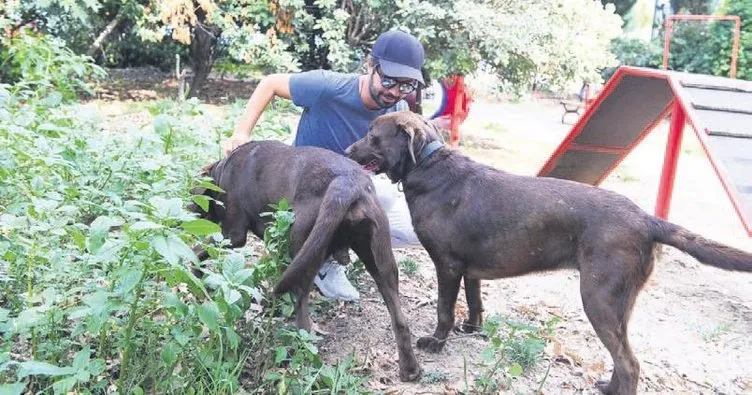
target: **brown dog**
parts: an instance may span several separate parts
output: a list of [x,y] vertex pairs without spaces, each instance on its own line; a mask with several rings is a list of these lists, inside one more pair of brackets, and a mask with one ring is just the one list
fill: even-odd
[[607,394],[635,394],[639,376],[639,365],[628,343],[627,326],[635,298],[653,269],[654,249],[658,243],[668,244],[686,252],[705,264],[728,270],[752,272],[752,254],[705,239],[678,226],[647,214],[628,199],[614,192],[560,179],[517,176],[474,162],[457,151],[442,148],[435,128],[418,115],[402,112],[380,116],[371,125],[367,135],[346,150],[349,157],[378,173],[385,172],[393,182],[402,182],[416,233],[435,264],[439,286],[438,307],[438,323],[434,335],[418,339],[418,347],[436,352],[442,349],[445,340],[454,323],[454,307],[463,277],[470,316],[463,329],[471,330],[482,325],[482,309],[479,280],[517,276],[532,272],[564,268],[578,269],[581,274],[580,290],[584,309],[597,334],[613,357],[614,369],[610,382],[599,382],[599,388]]
[[[259,214],[270,211],[269,204],[275,204],[284,198],[290,202],[295,214],[295,219],[290,236],[290,248],[293,261],[286,269],[274,291],[278,294],[292,291],[296,296],[296,321],[299,328],[311,330],[308,297],[315,276],[328,255],[352,248],[376,282],[390,314],[399,354],[400,377],[404,382],[417,379],[421,372],[411,345],[411,335],[400,305],[398,290],[398,272],[392,251],[387,217],[377,200],[374,187],[368,174],[354,162],[331,151],[310,147],[292,147],[277,141],[249,142],[233,151],[228,157],[209,166],[205,170],[225,193],[208,190],[193,190],[194,194],[205,194],[222,203],[211,202],[209,209],[203,217],[221,224],[222,234],[230,240],[233,247],[245,246],[248,229],[261,239],[269,219]],[[195,205],[193,211],[202,212]]]

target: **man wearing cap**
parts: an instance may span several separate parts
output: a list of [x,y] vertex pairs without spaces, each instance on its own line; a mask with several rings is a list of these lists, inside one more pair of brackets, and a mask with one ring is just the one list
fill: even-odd
[[[225,155],[249,140],[252,130],[263,111],[274,96],[290,99],[304,110],[301,116],[294,142],[294,146],[318,146],[344,155],[345,149],[366,134],[370,123],[379,116],[389,112],[408,110],[408,105],[403,99],[424,82],[421,70],[424,60],[424,50],[418,39],[407,33],[395,30],[384,33],[378,37],[367,60],[367,69],[365,75],[347,74],[324,70],[315,70],[292,74],[273,74],[262,79],[250,98],[232,136],[222,144]],[[414,246],[420,244],[412,228],[406,203],[388,181],[373,177],[379,199],[389,218],[393,246]],[[359,296],[357,291],[345,277],[344,267],[328,260],[322,267],[314,282],[324,296],[346,300],[357,300]]]

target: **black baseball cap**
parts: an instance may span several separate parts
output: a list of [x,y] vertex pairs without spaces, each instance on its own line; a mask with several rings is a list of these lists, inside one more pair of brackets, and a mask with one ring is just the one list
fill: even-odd
[[386,76],[397,78],[408,78],[416,80],[425,85],[421,70],[424,60],[424,49],[420,42],[413,36],[407,33],[397,30],[391,30],[380,35],[377,39],[372,48],[371,54],[377,61],[383,72]]

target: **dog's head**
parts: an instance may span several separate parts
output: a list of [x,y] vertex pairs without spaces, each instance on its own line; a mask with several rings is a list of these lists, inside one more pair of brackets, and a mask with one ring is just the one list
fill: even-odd
[[364,166],[366,170],[371,171],[377,174],[384,173],[394,182],[400,181],[418,164],[423,148],[434,141],[442,141],[441,137],[435,126],[420,115],[407,111],[402,111],[382,115],[373,121],[366,136],[351,145],[346,151],[346,156]]
[[[218,222],[224,217],[223,208],[217,202],[220,193],[200,185],[190,189],[190,195],[203,196],[208,197],[207,201],[208,205],[208,210],[204,210],[195,200],[187,205],[187,209],[190,211],[198,214],[200,218],[206,219],[214,222]],[[221,160],[210,164],[202,168],[196,178],[202,178],[211,177],[211,182],[216,183],[215,170],[222,165]]]

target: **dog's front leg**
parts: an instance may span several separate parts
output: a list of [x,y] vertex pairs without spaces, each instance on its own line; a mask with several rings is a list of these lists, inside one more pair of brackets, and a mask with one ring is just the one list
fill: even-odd
[[438,291],[438,303],[437,310],[438,322],[433,336],[422,337],[418,340],[417,345],[420,349],[425,349],[431,352],[438,352],[442,350],[449,332],[454,327],[454,311],[462,276],[450,267],[454,265],[444,264],[437,263],[436,264],[439,293]]
[[469,312],[469,318],[462,323],[461,330],[466,333],[470,333],[480,331],[483,322],[482,313],[483,311],[481,295],[481,280],[477,279],[470,279],[464,276],[465,291]]

